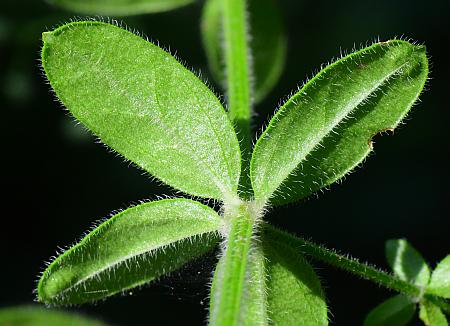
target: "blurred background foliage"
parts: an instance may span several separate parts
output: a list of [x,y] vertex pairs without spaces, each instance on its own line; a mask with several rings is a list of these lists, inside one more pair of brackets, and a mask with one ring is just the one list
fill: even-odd
[[[378,39],[385,40],[399,35],[426,44],[432,63],[431,80],[420,104],[412,112],[404,125],[395,131],[395,136],[376,136],[375,154],[368,158],[363,169],[359,169],[339,185],[306,201],[271,211],[268,217],[272,223],[306,238],[387,268],[384,256],[384,243],[387,239],[405,237],[420,251],[432,266],[449,252],[449,189],[450,111],[448,106],[450,62],[450,4],[449,0],[343,1],[279,0],[286,27],[288,42],[286,67],[278,84],[265,100],[256,107],[255,126],[258,130],[284,98],[324,63],[344,52]],[[2,57],[0,80],[0,101],[2,109],[2,159],[5,165],[2,181],[1,267],[2,289],[0,296],[0,307],[31,302],[38,273],[43,270],[43,262],[53,255],[56,249],[73,243],[94,221],[107,216],[115,209],[123,208],[142,199],[153,199],[162,194],[170,194],[171,190],[152,181],[140,171],[111,154],[67,115],[55,101],[39,67],[41,33],[75,17],[72,13],[63,11],[39,0],[7,0],[2,2],[0,12],[0,53]],[[208,286],[215,257],[211,255],[179,272],[129,296],[118,296],[98,304],[72,308],[95,316],[116,325],[153,325],[203,324],[207,318]],[[203,2],[199,1],[194,4],[164,13],[121,18],[126,25],[143,33],[174,53],[192,68],[210,80],[200,34],[200,19]],[[389,295],[385,289],[313,261],[327,294],[332,325],[359,325],[371,308]],[[213,85],[217,93],[220,87]]]

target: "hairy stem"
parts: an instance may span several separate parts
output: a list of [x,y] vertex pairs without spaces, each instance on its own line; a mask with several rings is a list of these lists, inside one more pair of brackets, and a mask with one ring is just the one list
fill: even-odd
[[236,122],[245,144],[250,144],[250,86],[248,56],[249,56],[247,43],[246,12],[246,7],[245,0],[223,0],[223,18],[225,47],[226,69],[227,79],[228,101],[231,118]]
[[249,276],[249,268],[251,267],[250,256],[254,223],[254,219],[250,214],[245,205],[241,205],[235,213],[225,217],[229,229],[224,251],[219,263],[216,269],[213,281],[211,300],[211,314],[210,319],[211,325],[238,325],[243,317],[241,315],[242,307],[245,303],[243,299],[245,294],[245,283]]
[[[237,325],[242,324],[244,320],[256,325],[255,320],[249,320],[244,311],[254,311],[256,307],[247,301],[244,297],[255,290],[248,288],[249,279],[258,274],[260,264],[255,264],[255,247],[253,243],[253,236],[256,217],[253,210],[249,209],[248,202],[241,202],[237,204],[225,203],[224,217],[226,228],[226,241],[223,249],[223,253],[215,272],[211,292],[210,324],[224,326]],[[230,118],[235,124],[241,139],[242,164],[240,186],[241,196],[246,199],[251,198],[252,191],[249,175],[249,167],[252,145],[250,125],[251,111],[251,94],[249,55],[246,20],[246,0],[221,0],[223,17],[224,42],[228,100]],[[264,312],[255,315],[265,316]]]
[[223,12],[223,21],[224,43],[227,83],[227,93],[230,118],[235,122],[238,134],[241,139],[242,159],[243,165],[242,172],[241,189],[248,198],[251,191],[250,182],[248,176],[248,167],[252,146],[250,122],[251,116],[251,92],[249,54],[246,13],[246,0],[222,0]]
[[368,280],[376,283],[386,288],[400,292],[412,298],[419,299],[423,296],[427,298],[446,312],[450,314],[450,304],[443,299],[432,295],[427,294],[423,295],[423,289],[411,283],[402,280],[392,275],[367,264],[359,262],[357,259],[342,255],[334,251],[300,238],[294,236],[265,224],[264,231],[268,233],[271,237],[283,243],[289,242],[293,246],[298,248],[302,253],[333,266],[344,270]]

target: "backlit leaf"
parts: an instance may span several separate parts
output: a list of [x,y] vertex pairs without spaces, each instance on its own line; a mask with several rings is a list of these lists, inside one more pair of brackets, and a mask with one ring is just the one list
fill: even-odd
[[416,304],[409,299],[403,295],[398,295],[385,301],[373,309],[367,316],[364,322],[364,326],[400,326],[407,325],[413,317],[415,312],[415,308]]
[[429,301],[427,300],[423,300],[420,304],[420,311],[419,316],[426,326],[448,326],[448,324],[447,320],[445,316],[442,312],[441,309]]
[[427,292],[447,298],[450,298],[450,255],[449,255],[441,261],[436,268],[432,273],[431,279],[430,283],[427,288]]
[[343,58],[325,68],[284,104],[272,119],[267,128],[256,143],[251,163],[251,178],[256,199],[264,201],[270,199],[272,204],[283,204],[303,198],[320,189],[338,180],[364,160],[372,149],[371,140],[374,135],[381,131],[395,128],[406,114],[417,99],[426,81],[428,72],[425,48],[404,41],[394,40],[373,45]]
[[194,2],[194,0],[48,0],[50,3],[68,10],[85,14],[94,15],[108,15],[123,16],[159,12],[171,10],[188,4]]
[[106,144],[150,173],[173,187],[193,195],[218,199],[235,196],[240,175],[240,152],[236,134],[219,100],[197,77],[161,48],[119,27],[99,22],[78,22],[65,25],[52,32],[43,33],[44,45],[42,52],[42,63],[48,78],[58,97],[74,116],[91,130]]
[[38,300],[45,303],[60,304],[73,304],[96,300],[142,285],[179,268],[188,262],[204,254],[213,248],[219,239],[217,231],[221,226],[221,219],[214,210],[197,202],[186,199],[168,199],[143,204],[126,210],[116,215],[96,228],[77,244],[58,257],[46,270],[40,280],[38,287]]
[[0,325],[5,326],[106,326],[104,323],[81,315],[60,311],[48,309],[36,306],[19,306],[0,309]]
[[386,241],[386,255],[388,262],[395,274],[401,279],[415,284],[424,287],[428,284],[430,277],[430,271],[428,266],[419,252],[404,239],[395,239]]

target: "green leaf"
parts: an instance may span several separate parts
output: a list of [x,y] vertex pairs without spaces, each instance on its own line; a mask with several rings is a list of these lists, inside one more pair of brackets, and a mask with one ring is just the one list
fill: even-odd
[[445,316],[442,312],[441,309],[429,301],[425,299],[420,304],[420,311],[419,316],[426,326],[448,326],[448,323]]
[[413,283],[422,287],[426,287],[430,278],[430,271],[428,266],[419,252],[409,244],[407,240],[403,239],[395,239],[386,241],[386,247],[385,249],[388,262],[394,272],[400,279]]
[[266,232],[263,237],[264,249],[266,260],[267,284],[267,295],[269,318],[275,325],[328,325],[327,312],[327,307],[322,289],[318,278],[313,269],[300,253],[300,249],[290,244],[289,236],[279,232]]
[[251,162],[251,179],[256,199],[265,201],[270,198],[271,204],[283,204],[303,198],[341,178],[364,160],[372,148],[371,139],[378,132],[396,127],[417,99],[426,81],[428,72],[425,48],[398,40],[378,43],[343,58],[325,68],[284,104],[272,119],[267,128],[256,143]]
[[7,326],[60,326],[64,325],[71,326],[104,326],[105,324],[99,321],[77,314],[47,309],[35,306],[19,306],[0,309],[0,325]]
[[450,298],[450,255],[449,255],[441,261],[433,272],[431,278],[431,280],[427,288],[427,292],[433,294],[446,298]]
[[48,0],[50,3],[70,11],[91,15],[105,15],[124,16],[167,11],[192,3],[195,0]]
[[258,243],[252,238],[253,234],[254,223],[245,204],[240,206],[230,215],[225,215],[225,219],[229,219],[230,227],[224,252],[215,271],[211,290],[210,313],[210,324],[217,326],[240,325],[265,325],[267,320],[266,311],[264,284],[264,259]]
[[[277,82],[280,76],[284,66],[286,54],[286,39],[282,22],[281,13],[275,0],[249,0],[247,4],[249,17],[250,31],[251,36],[249,45],[252,53],[252,57],[254,80],[254,98],[256,102],[260,102],[264,98]],[[225,85],[225,77],[226,71],[224,53],[222,44],[223,40],[221,5],[221,0],[207,0],[204,7],[202,18],[201,31],[210,69],[214,78],[223,85]]]
[[414,315],[415,311],[416,304],[411,301],[410,299],[403,295],[397,295],[387,300],[376,307],[368,314],[364,322],[364,326],[398,326],[407,325]]
[[44,46],[42,52],[42,63],[48,78],[58,97],[74,116],[91,130],[106,144],[164,182],[189,194],[222,200],[236,195],[240,174],[240,149],[234,129],[218,99],[196,76],[185,68],[169,54],[153,44],[119,27],[99,22],[78,22],[65,25],[52,32],[44,33]]
[[213,248],[219,239],[217,231],[221,226],[221,219],[214,210],[197,202],[186,199],[168,199],[147,203],[128,209],[116,215],[96,228],[77,244],[55,259],[45,271],[38,285],[38,301],[53,304],[76,304],[101,299],[122,291],[145,284],[179,268],[191,260],[204,254]]

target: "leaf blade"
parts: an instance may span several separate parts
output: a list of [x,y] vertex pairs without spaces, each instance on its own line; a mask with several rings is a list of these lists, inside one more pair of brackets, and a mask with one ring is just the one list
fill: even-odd
[[215,211],[197,202],[185,199],[167,199],[144,204],[130,208],[116,215],[96,228],[77,244],[56,259],[45,271],[38,284],[38,300],[42,302],[61,305],[94,301],[149,282],[167,273],[175,270],[212,249],[218,241],[217,231],[221,226],[221,220]]
[[424,299],[420,304],[420,309],[419,316],[426,326],[448,326],[448,324],[447,320],[445,316],[442,312],[441,309],[428,300]]
[[161,12],[171,10],[194,2],[194,0],[113,0],[115,1],[107,0],[97,0],[93,1],[89,0],[49,0],[50,3],[59,7],[72,11],[85,14],[94,15],[107,15],[124,16]]
[[386,256],[389,264],[394,272],[400,279],[413,283],[422,287],[426,287],[430,278],[430,271],[428,266],[419,252],[405,239],[394,239],[386,241]]
[[414,315],[415,311],[415,305],[413,302],[403,295],[397,295],[385,301],[370,311],[366,318],[364,322],[364,326],[400,326],[407,325]]
[[[269,0],[252,0],[247,2],[249,17],[249,21],[251,37],[249,44],[252,54],[254,90],[254,99],[256,103],[261,102],[274,86],[280,77],[284,67],[286,57],[287,43],[280,11],[275,1]],[[225,84],[225,68],[222,48],[221,15],[220,0],[209,0],[205,3],[202,15],[201,32],[210,70],[212,75],[216,81],[223,85]]]
[[327,311],[327,307],[324,294],[318,278],[312,267],[303,257],[300,253],[299,249],[294,247],[282,238],[282,234],[265,232],[263,240],[265,257],[267,258],[266,265],[267,278],[268,304],[269,317],[274,325],[328,325]]
[[236,195],[240,174],[240,149],[234,129],[218,99],[200,80],[165,51],[135,35],[116,26],[98,22],[78,22],[65,25],[49,33],[44,33],[44,46],[42,52],[42,64],[49,80],[58,97],[76,118],[84,124],[106,144],[151,174],[173,187],[193,195],[222,200]]
[[17,306],[13,307],[9,307],[0,309],[0,324],[7,326],[58,326],[62,325],[79,326],[105,326],[107,325],[98,320],[92,319],[82,315],[60,311],[47,309],[35,306]]
[[450,298],[450,255],[448,255],[440,262],[432,273],[430,282],[426,290],[429,293],[437,295],[446,298]]
[[[418,47],[404,41],[395,40],[376,44],[352,54],[337,61],[323,70],[310,81],[277,112],[262,135],[257,141],[251,162],[251,177],[256,199],[270,200],[272,204],[284,204],[303,198],[341,178],[361,162],[371,149],[370,139],[381,130],[395,128],[417,99],[426,81],[428,71],[427,60],[424,47]],[[348,119],[359,114],[360,123],[353,123]],[[389,86],[395,83],[394,91],[389,92]],[[376,102],[368,102],[373,96]]]

